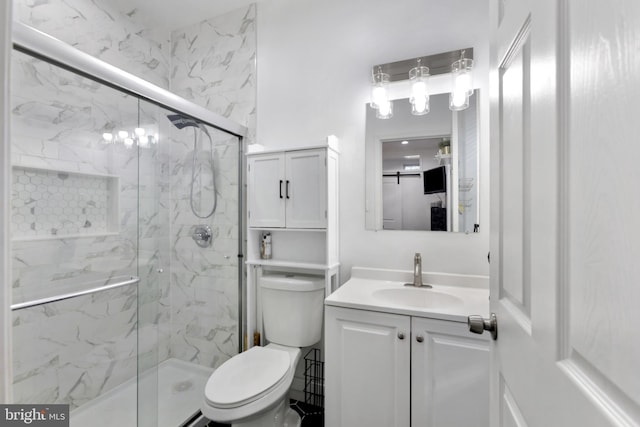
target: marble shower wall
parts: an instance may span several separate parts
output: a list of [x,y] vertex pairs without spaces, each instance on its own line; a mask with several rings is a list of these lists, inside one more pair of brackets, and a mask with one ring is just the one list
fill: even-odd
[[107,1],[83,0],[14,0],[14,19],[33,27],[99,59],[146,80],[162,88],[169,89],[170,67],[170,34],[166,31],[151,29],[137,22],[138,11],[132,6],[131,10],[121,11],[117,10]]
[[174,31],[171,36],[171,90],[177,94],[215,112],[248,127],[247,145],[255,142],[256,102],[256,48],[257,44],[256,25],[256,3],[220,16],[205,20],[198,24]]
[[[172,251],[171,306],[171,356],[215,368],[237,352],[238,342],[237,274],[238,232],[237,212],[238,182],[238,141],[220,132],[214,132],[217,172],[218,208],[212,219],[202,220],[195,218],[189,205],[190,168],[192,141],[172,144],[171,196],[173,208],[171,241]],[[177,94],[248,127],[248,144],[255,140],[256,70],[256,4],[172,32],[172,65],[171,88]],[[190,237],[193,226],[201,223],[212,225],[215,237],[213,247],[204,249],[196,246]]]

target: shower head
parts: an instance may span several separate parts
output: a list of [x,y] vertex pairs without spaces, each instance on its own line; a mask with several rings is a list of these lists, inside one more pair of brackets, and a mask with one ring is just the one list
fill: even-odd
[[182,129],[189,126],[197,127],[201,127],[201,123],[192,118],[178,114],[171,114],[166,117],[172,122],[172,124],[179,129]]

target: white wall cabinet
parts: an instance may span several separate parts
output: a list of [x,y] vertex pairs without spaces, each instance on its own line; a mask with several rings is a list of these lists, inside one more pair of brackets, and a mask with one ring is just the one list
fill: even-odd
[[325,420],[331,427],[347,427],[364,424],[369,427],[489,427],[489,339],[484,336],[472,336],[464,323],[327,306],[325,312],[326,349]]
[[248,157],[248,217],[249,227],[298,228],[325,228],[327,224],[327,149],[308,149],[255,155]]

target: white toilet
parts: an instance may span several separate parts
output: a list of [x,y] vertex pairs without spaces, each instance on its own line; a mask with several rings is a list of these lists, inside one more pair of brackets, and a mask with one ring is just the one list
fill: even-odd
[[211,376],[206,384],[202,408],[203,415],[213,421],[245,427],[300,427],[300,416],[288,406],[288,394],[301,353],[300,347],[313,345],[321,339],[324,292],[324,278],[297,274],[272,274],[262,276],[258,282],[261,296],[264,334],[269,343],[266,347],[254,347],[233,357],[221,365]]

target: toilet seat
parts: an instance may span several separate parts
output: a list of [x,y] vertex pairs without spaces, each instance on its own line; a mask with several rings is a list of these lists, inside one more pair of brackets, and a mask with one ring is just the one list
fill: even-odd
[[[216,422],[234,424],[258,416],[276,405],[286,397],[292,382],[301,351],[297,348],[282,346],[272,343],[265,347],[254,347],[233,357],[221,365],[212,375],[207,382],[202,400],[201,409],[204,416]],[[263,387],[258,387],[252,384],[255,378],[251,377],[249,381],[242,381],[247,390],[241,393],[233,391],[234,397],[228,396],[229,390],[225,390],[215,377],[227,380],[227,384],[236,385],[241,383],[237,375],[242,375],[242,369],[252,369],[251,365],[264,363],[260,359],[264,354],[265,360],[282,359],[283,355],[286,361],[286,368],[283,375],[274,372],[280,371],[276,366],[281,362],[275,362],[276,368],[264,368],[260,370],[273,376],[271,381],[262,381]],[[231,362],[242,357],[240,362]]]
[[230,359],[218,368],[211,376],[207,382],[205,389],[205,398],[208,404],[214,407],[224,409],[237,408],[259,399],[282,383],[292,364],[288,352],[262,347],[254,347]]

